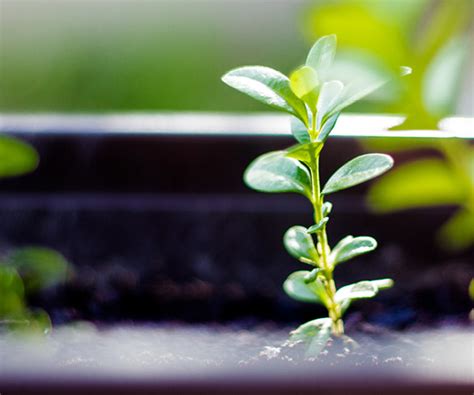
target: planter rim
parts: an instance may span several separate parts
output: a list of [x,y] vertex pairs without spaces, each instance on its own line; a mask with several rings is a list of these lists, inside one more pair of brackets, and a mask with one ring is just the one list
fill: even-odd
[[[161,136],[208,136],[231,137],[243,136],[256,137],[288,137],[290,133],[290,116],[271,113],[217,113],[195,112],[126,112],[122,113],[104,113],[100,114],[82,113],[0,113],[0,133],[8,133],[26,135],[76,135]],[[400,124],[404,120],[404,116],[372,114],[349,114],[342,114],[331,136],[335,137],[366,138],[411,138],[424,139],[453,138],[474,139],[474,117],[463,117],[459,116],[446,118],[439,122],[439,130],[422,130],[390,131],[389,129]]]

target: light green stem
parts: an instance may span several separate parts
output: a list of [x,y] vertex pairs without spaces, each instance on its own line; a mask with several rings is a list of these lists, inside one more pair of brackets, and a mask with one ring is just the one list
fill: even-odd
[[[322,225],[324,226],[317,232],[317,236],[320,248],[321,260],[320,264],[322,269],[323,280],[329,300],[327,307],[332,323],[332,331],[335,336],[341,336],[345,333],[342,318],[341,306],[335,301],[336,288],[333,276],[333,266],[329,259],[330,249],[326,229],[326,225]],[[314,211],[314,220],[317,225],[323,218],[323,196],[320,190],[319,163],[319,155],[313,155],[310,168],[312,185],[312,203]]]

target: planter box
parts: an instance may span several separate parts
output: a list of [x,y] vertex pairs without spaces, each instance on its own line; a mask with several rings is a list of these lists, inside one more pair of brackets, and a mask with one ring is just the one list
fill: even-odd
[[[299,266],[281,247],[282,233],[294,223],[308,224],[310,213],[306,200],[295,195],[260,195],[244,187],[241,174],[250,161],[263,152],[291,146],[287,117],[270,115],[152,114],[112,115],[0,115],[0,130],[30,141],[40,153],[41,165],[32,175],[0,181],[0,245],[3,250],[22,245],[42,245],[57,249],[74,264],[75,277],[65,286],[37,296],[33,302],[47,309],[57,324],[78,320],[92,320],[102,323],[183,321],[189,323],[222,322],[245,329],[270,320],[286,329],[323,313],[322,309],[289,300],[281,289],[282,280]],[[415,322],[426,326],[442,323],[467,324],[468,294],[458,285],[473,276],[474,250],[453,257],[438,250],[432,234],[453,211],[453,207],[437,208],[380,216],[369,213],[364,202],[364,186],[335,195],[330,237],[335,240],[349,233],[373,235],[382,246],[375,252],[341,268],[337,275],[341,284],[368,278],[393,277],[398,285],[373,300],[354,305],[352,316],[399,330]],[[292,368],[278,366],[234,369],[234,365],[178,373],[164,369],[157,372],[113,369],[98,369],[95,377],[91,366],[77,373],[43,372],[40,361],[24,373],[0,374],[0,391],[6,395],[20,393],[138,393],[227,393],[292,393],[354,393],[461,393],[472,388],[472,380],[462,364],[459,375],[433,367],[426,375],[406,369],[352,370],[345,366],[315,373],[311,366]],[[401,121],[399,117],[343,115],[324,153],[322,173],[323,180],[344,162],[363,151],[358,140],[382,138],[393,135],[385,130]],[[398,134],[409,138],[472,138],[472,119],[453,118],[443,121],[447,131],[411,131]],[[398,156],[398,162],[414,156],[417,152]]]

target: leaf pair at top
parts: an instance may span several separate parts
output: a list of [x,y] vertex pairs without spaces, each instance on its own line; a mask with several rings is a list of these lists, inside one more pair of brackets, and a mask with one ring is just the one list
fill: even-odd
[[[344,85],[340,80],[328,80],[331,67],[336,51],[336,35],[328,35],[320,38],[312,47],[307,57],[305,65],[293,72],[289,78],[277,71],[267,67],[259,66],[245,66],[230,71],[222,77],[223,82],[265,104],[282,111],[288,112],[301,121],[305,129],[302,133],[300,127],[293,133],[299,142],[306,142],[313,141],[324,142],[333,128],[341,111],[356,101],[373,92],[387,82],[386,80],[377,80],[362,89],[353,84]],[[412,71],[404,66],[401,73],[405,75]],[[307,130],[315,129],[316,134],[309,136]],[[315,127],[311,127],[313,122]],[[314,115],[316,119],[312,119]]]

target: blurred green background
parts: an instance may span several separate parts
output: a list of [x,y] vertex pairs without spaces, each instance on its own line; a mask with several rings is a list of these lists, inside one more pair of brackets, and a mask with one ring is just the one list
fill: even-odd
[[[245,64],[266,64],[287,73],[303,62],[303,55],[317,36],[329,33],[338,33],[342,59],[363,60],[364,70],[388,74],[395,65],[409,63],[415,69],[409,94],[400,92],[408,87],[395,84],[377,97],[377,101],[354,109],[367,111],[376,110],[397,112],[417,107],[426,123],[430,120],[417,94],[422,91],[416,87],[433,54],[446,49],[445,43],[454,46],[452,61],[442,67],[429,85],[436,94],[443,90],[452,100],[439,111],[444,115],[446,110],[472,114],[472,94],[473,78],[468,66],[472,59],[467,59],[461,71],[453,72],[462,58],[472,52],[472,37],[461,36],[472,22],[472,0],[355,0],[348,1],[266,0],[0,0],[0,111],[78,111],[177,110],[238,111],[261,110],[265,108],[233,92],[220,83],[219,78],[229,68]],[[354,67],[350,72],[361,73],[361,67]],[[428,97],[440,97],[430,91]]]

